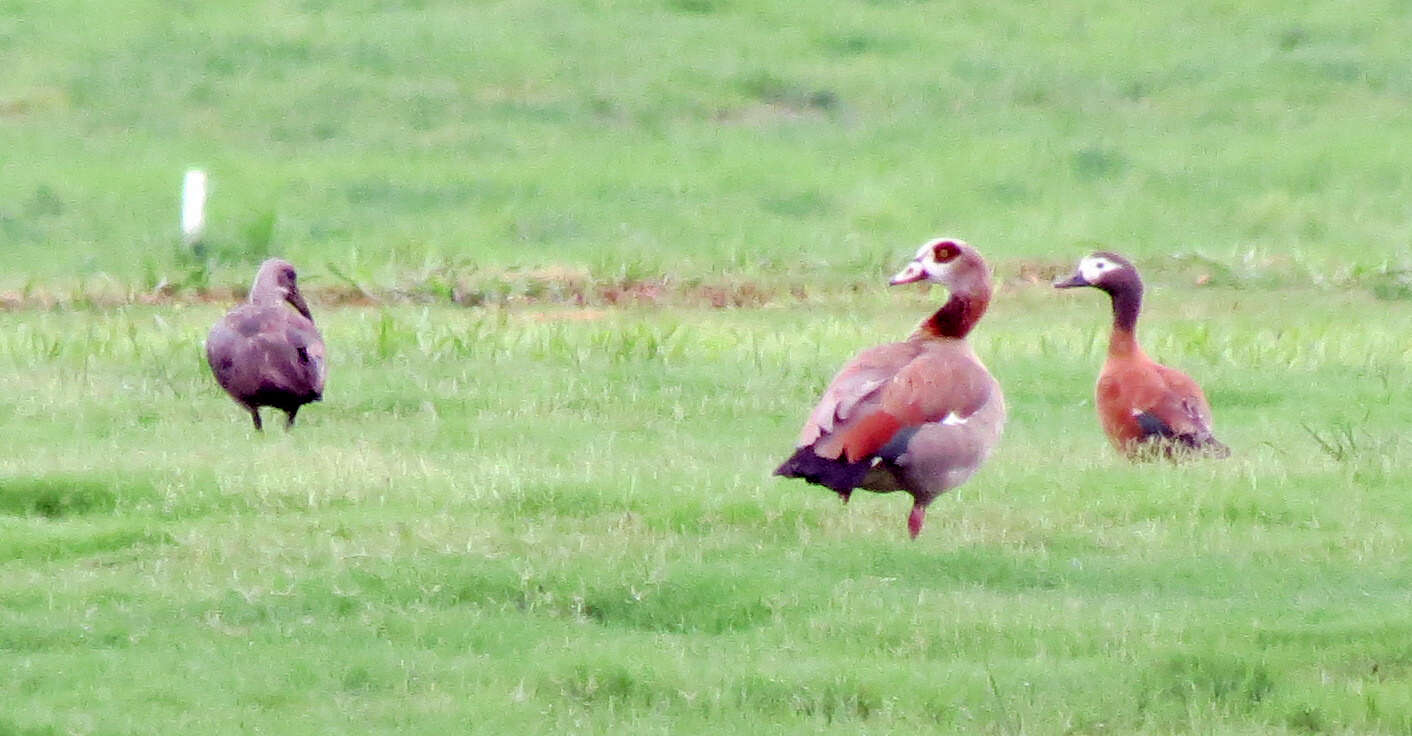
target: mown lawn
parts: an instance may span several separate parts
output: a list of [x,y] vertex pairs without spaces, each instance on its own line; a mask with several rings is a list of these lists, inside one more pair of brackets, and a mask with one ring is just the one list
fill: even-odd
[[[296,431],[256,434],[208,376],[198,347],[219,306],[134,307],[96,312],[0,312],[0,430],[7,439],[0,465],[0,668],[6,672],[0,730],[21,734],[195,732],[536,732],[1407,733],[1412,729],[1412,588],[1406,380],[1411,307],[1360,296],[1216,289],[1154,292],[1144,338],[1153,354],[1195,373],[1208,388],[1230,461],[1130,467],[1104,445],[1088,398],[1107,327],[1101,298],[1008,283],[976,335],[977,347],[1007,390],[1012,420],[1000,450],[972,482],[937,503],[921,539],[906,538],[906,498],[863,494],[844,508],[830,492],[769,477],[822,384],[856,348],[903,335],[939,297],[874,287],[857,296],[774,302],[757,309],[316,308],[332,350],[328,399],[305,410]],[[1317,300],[1319,310],[1291,311],[1287,305]]]

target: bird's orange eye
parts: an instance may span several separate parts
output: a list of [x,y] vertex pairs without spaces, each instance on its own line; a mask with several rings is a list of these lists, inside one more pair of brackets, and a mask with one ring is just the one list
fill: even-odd
[[954,259],[959,255],[959,249],[953,241],[944,241],[935,245],[933,249],[933,257],[935,261],[944,263]]

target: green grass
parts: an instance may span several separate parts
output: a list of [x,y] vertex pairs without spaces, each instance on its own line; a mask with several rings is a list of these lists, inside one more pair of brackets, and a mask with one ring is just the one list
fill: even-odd
[[1195,373],[1209,390],[1230,461],[1131,467],[1105,446],[1088,400],[1107,328],[1101,296],[1011,285],[1005,287],[974,341],[1006,388],[1012,420],[998,453],[973,481],[936,504],[923,537],[907,540],[905,497],[861,495],[845,508],[828,491],[769,477],[825,380],[857,348],[904,334],[936,298],[883,290],[760,309],[567,310],[418,308],[320,310],[332,366],[327,400],[304,411],[298,430],[258,435],[209,378],[198,346],[218,306],[0,314],[0,429],[9,441],[0,465],[0,666],[9,673],[3,727],[14,733],[457,731],[695,732],[1206,733],[1407,733],[1412,727],[1412,625],[1407,624],[1411,449],[1402,437],[1412,308],[1351,294],[1292,317],[1286,305],[1311,294],[1204,289],[1197,299],[1155,292],[1143,337],[1153,354]]
[[[1396,2],[1127,5],[1077,0],[972,4],[891,0],[421,0],[85,3],[0,0],[0,622],[0,734],[467,732],[579,733],[1412,734],[1411,449],[1405,437],[1412,315],[1412,71],[1408,9]],[[1007,391],[1011,422],[995,457],[970,483],[935,504],[921,540],[906,539],[907,498],[861,494],[845,508],[828,491],[770,477],[827,379],[857,349],[904,335],[938,298],[878,286],[924,238],[943,232],[972,240],[996,267],[1002,288],[973,341]],[[1141,339],[1154,356],[1193,373],[1209,394],[1230,461],[1129,466],[1104,443],[1089,399],[1108,324],[1102,297],[1032,287],[1100,245],[1134,256],[1152,285]],[[296,262],[330,346],[330,390],[293,431],[259,434],[214,385],[200,353],[204,334],[263,258],[276,253]],[[212,173],[209,237],[198,254],[178,244],[176,188],[189,165]]]
[[1069,261],[1099,243],[1150,261],[1176,253],[1201,254],[1228,265],[1297,266],[1303,281],[1410,266],[1412,181],[1412,71],[1407,10],[1398,2],[1365,2],[1356,9],[1316,2],[1210,2],[1154,8],[1095,2],[957,4],[851,0],[655,0],[333,3],[316,0],[108,4],[101,24],[74,22],[92,3],[7,0],[0,18],[0,150],[10,151],[0,181],[0,234],[7,251],[0,287],[101,282],[100,274],[140,287],[181,280],[189,267],[176,242],[176,190],[185,166],[205,166],[213,179],[209,253],[218,283],[245,283],[251,264],[269,252],[283,253],[317,280],[332,280],[327,263],[383,289],[421,280],[428,269],[501,269],[573,264],[605,277],[628,271],[696,278],[721,273],[857,283],[927,236],[942,232],[972,239],[996,260]]

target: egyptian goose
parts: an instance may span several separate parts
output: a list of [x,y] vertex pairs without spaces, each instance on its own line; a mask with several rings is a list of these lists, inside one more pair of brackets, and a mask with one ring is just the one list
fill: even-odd
[[[301,405],[321,399],[326,375],[324,343],[313,321],[308,306],[298,288],[295,270],[287,261],[269,258],[259,268],[246,303],[234,308],[212,328],[206,343],[208,362],[218,382],[233,399],[250,412],[256,430],[262,430],[259,407],[272,406],[287,413],[287,427],[292,427]],[[286,302],[298,311],[292,311],[285,306]]]
[[1093,287],[1110,294],[1114,319],[1107,357],[1096,384],[1096,404],[1102,426],[1113,445],[1130,459],[1144,459],[1159,455],[1173,460],[1184,455],[1228,456],[1229,449],[1213,437],[1211,409],[1200,387],[1187,375],[1149,359],[1136,340],[1135,329],[1141,306],[1143,284],[1135,266],[1124,257],[1110,252],[1097,252],[1081,260],[1073,277],[1053,284],[1056,288]]
[[1001,388],[964,339],[986,310],[993,289],[987,267],[979,253],[963,241],[940,237],[921,246],[914,260],[890,280],[891,286],[927,280],[944,285],[951,292],[948,301],[905,340],[864,350],[838,372],[802,428],[795,453],[774,472],[778,475],[799,478],[835,490],[846,503],[855,487],[878,492],[904,491],[915,499],[908,520],[908,531],[914,539],[922,529],[926,508],[936,497],[971,477],[1000,438],[1006,414]]

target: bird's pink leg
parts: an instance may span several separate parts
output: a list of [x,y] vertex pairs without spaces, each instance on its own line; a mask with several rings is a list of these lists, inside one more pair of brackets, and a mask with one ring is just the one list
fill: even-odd
[[908,527],[911,538],[915,539],[921,531],[924,523],[926,507],[920,504],[914,504],[913,508],[908,519]]

